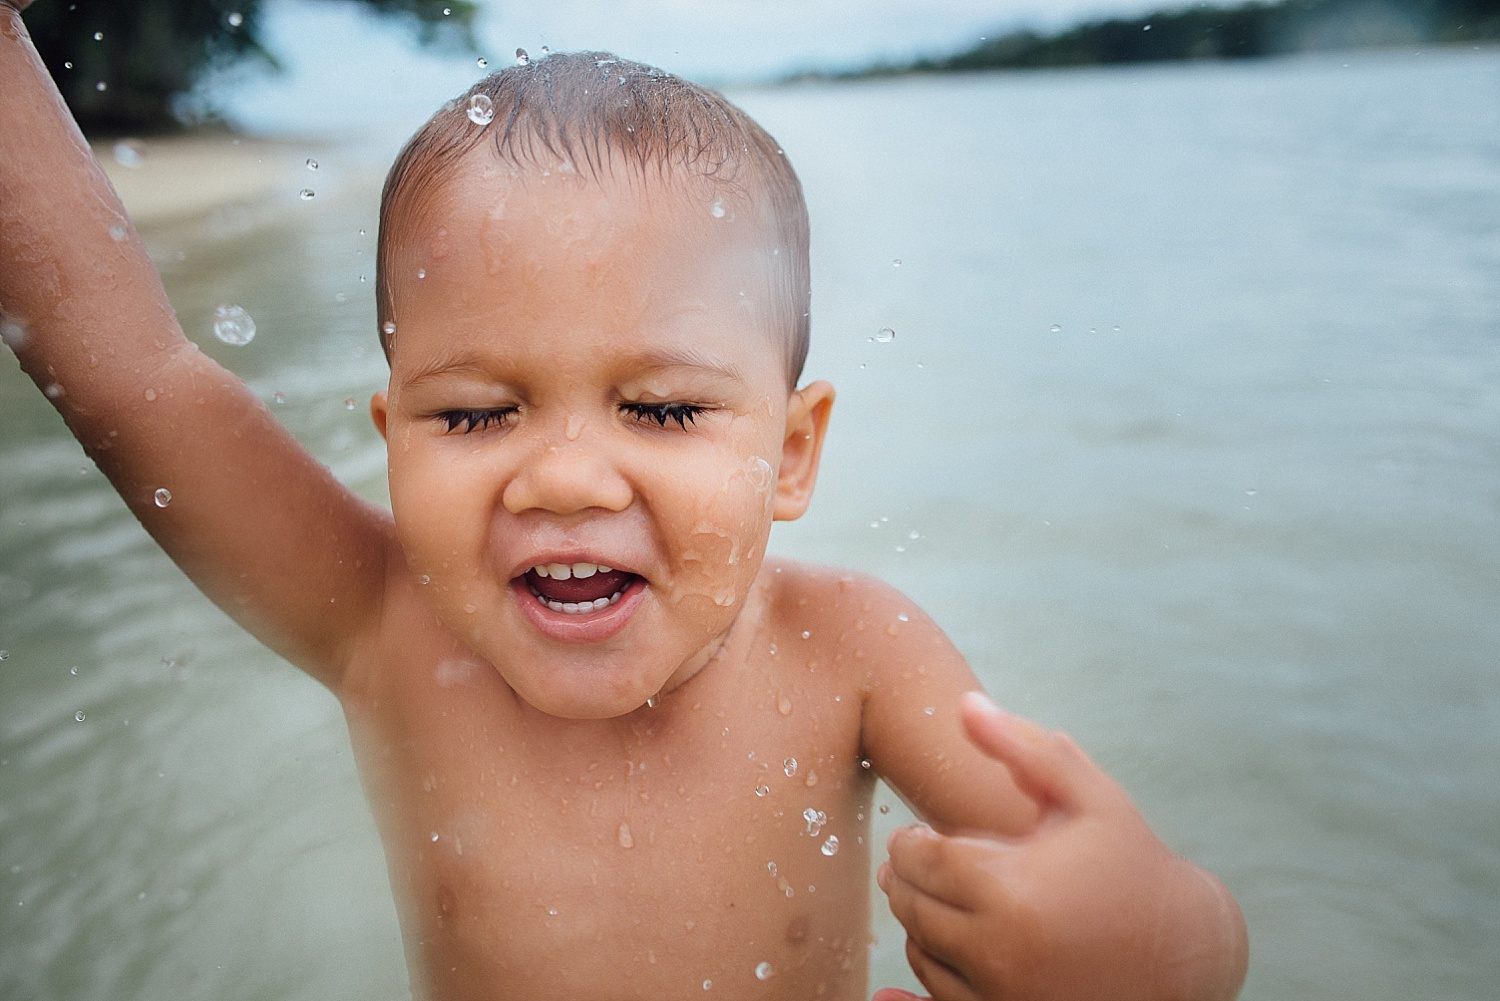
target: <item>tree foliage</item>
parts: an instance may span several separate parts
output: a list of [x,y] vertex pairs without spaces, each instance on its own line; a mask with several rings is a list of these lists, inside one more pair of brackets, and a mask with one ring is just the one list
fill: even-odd
[[[182,100],[208,71],[242,60],[254,60],[271,69],[279,68],[275,55],[263,44],[264,0],[41,0],[26,10],[24,17],[33,40],[84,132],[103,135],[167,131],[182,126]],[[376,12],[409,23],[423,44],[448,44],[474,49],[473,22],[478,6],[471,0],[328,0],[332,2],[358,2]]]

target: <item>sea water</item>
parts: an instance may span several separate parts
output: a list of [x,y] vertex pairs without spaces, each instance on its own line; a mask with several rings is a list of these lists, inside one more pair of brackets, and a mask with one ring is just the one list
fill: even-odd
[[[776,528],[772,550],[875,572],[907,591],[947,629],[1000,702],[1072,733],[1127,788],[1166,842],[1221,874],[1243,905],[1252,934],[1249,1000],[1487,998],[1500,970],[1500,346],[1500,52],[1452,49],[1257,62],[915,79],[746,91],[733,95],[777,135],[806,185],[814,228],[814,346],[808,372],[840,388],[817,498],[805,521]],[[335,701],[214,611],[152,545],[11,360],[0,362],[0,914],[0,996],[17,999],[402,999],[408,996],[394,909]],[[383,448],[358,402],[383,384],[371,295],[378,172],[400,139],[384,135],[299,151],[283,193],[141,227],[190,336],[244,377],[308,447],[361,495],[383,500]],[[871,985],[906,984],[901,934],[878,898]],[[225,302],[256,318],[254,343],[228,346],[213,338],[214,307]],[[309,152],[320,161],[316,200],[298,200]],[[877,812],[877,838],[905,817]]]

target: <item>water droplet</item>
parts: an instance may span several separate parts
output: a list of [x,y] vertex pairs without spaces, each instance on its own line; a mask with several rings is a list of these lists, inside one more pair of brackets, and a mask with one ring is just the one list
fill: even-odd
[[804,810],[802,815],[806,825],[806,833],[811,836],[816,836],[827,822],[827,818],[825,813],[809,806]]
[[7,650],[0,649],[0,661],[4,661],[8,659],[9,655],[9,651]]
[[220,304],[214,310],[213,331],[218,340],[236,346],[242,346],[251,342],[256,334],[256,326],[253,320],[243,308],[236,305]]
[[810,631],[805,630],[801,632],[801,637],[804,641],[810,639],[811,635]]
[[793,705],[789,697],[782,693],[778,698],[777,708],[780,715],[785,716],[790,716],[793,711]]
[[886,815],[890,813],[890,806],[887,804],[881,804],[878,809],[880,814]]
[[771,656],[776,656],[778,652],[778,648],[776,644],[772,643],[769,647],[769,652]]
[[451,16],[451,8],[444,7],[442,12],[444,16]]
[[868,770],[872,767],[872,763],[870,759],[862,758],[859,763],[862,769]]
[[908,533],[908,540],[917,540],[921,538],[920,534],[917,530],[913,530]]
[[769,979],[774,973],[772,965],[768,962],[763,961],[755,967],[755,975],[758,980],[765,981]]
[[477,606],[471,603],[466,603],[463,607],[465,612],[468,614],[474,614],[477,610]]
[[903,622],[909,621],[909,618],[907,614],[903,612],[904,613],[898,613],[897,620]]
[[1098,334],[1097,328],[1091,327],[1088,330],[1089,334]]
[[877,343],[889,343],[894,340],[896,333],[892,328],[884,327],[877,332],[874,339]]
[[112,150],[115,161],[122,167],[133,169],[140,167],[144,158],[142,148],[139,143],[133,140],[122,140],[115,143]]
[[104,37],[103,33],[96,31],[93,35],[93,39],[96,41],[102,41]]
[[477,58],[476,63],[478,68],[483,69],[487,68],[488,64],[487,58],[481,56]]
[[702,988],[705,992],[711,990],[712,986],[712,979],[705,979],[702,984]]
[[570,441],[577,441],[586,425],[586,419],[577,413],[569,416],[565,428],[565,436]]
[[710,215],[715,218],[724,218],[726,214],[726,209],[721,198],[715,200],[710,207]]
[[559,911],[555,908],[548,908],[548,915],[554,917],[558,915]]
[[417,273],[417,279],[424,279],[428,275],[424,268],[420,268]]
[[77,722],[84,722],[86,717],[84,712],[80,710],[76,712],[74,717]]
[[516,64],[519,66],[525,66],[529,65],[530,61],[529,55],[524,48],[517,48],[515,54]]
[[1118,323],[1112,327],[1114,332],[1121,332],[1121,327]]
[[1254,489],[1248,489],[1244,491],[1246,496],[1257,496],[1258,491]]
[[793,757],[787,757],[784,762],[784,772],[787,777],[792,777],[796,775],[798,768],[798,761]]
[[424,574],[419,579],[421,584],[426,585],[431,583],[431,576]]
[[395,322],[387,319],[382,325],[381,328],[382,333],[387,337],[394,336],[397,328]]
[[661,698],[659,694],[649,697],[646,701],[646,707],[653,709],[658,707],[661,702]]
[[839,839],[834,835],[830,835],[821,846],[821,853],[825,856],[831,857],[837,855],[839,848]]
[[431,835],[431,841],[436,842],[439,840],[440,836],[438,832],[434,831]]
[[543,45],[540,50],[540,54],[544,57],[550,55],[551,51],[549,46]]
[[273,396],[273,400],[277,405],[285,404],[286,400],[286,397],[284,393],[280,391],[276,391]]
[[1052,333],[1059,333],[1063,330],[1060,324],[1054,323],[1049,328]]
[[930,707],[925,707],[923,711],[925,715],[932,716],[935,712],[935,707],[928,706]]
[[778,865],[773,861],[767,861],[767,870],[770,875],[774,877],[778,874]]
[[308,169],[312,171],[315,171],[319,169],[319,164],[317,160],[313,158],[308,158],[305,162]]
[[165,487],[156,489],[153,496],[155,505],[160,508],[165,508],[172,502],[172,493]]
[[618,842],[621,848],[628,849],[632,848],[634,843],[630,829],[627,823],[622,822],[619,827],[618,834]]
[[230,27],[235,28],[242,26],[244,18],[240,12],[231,12],[226,17],[226,22]]
[[755,787],[755,793],[757,797],[763,798],[767,796],[770,791],[769,786],[763,783],[758,783]]
[[105,92],[108,86],[106,81],[100,81],[95,84],[96,91],[101,92]]
[[73,676],[77,676],[79,672],[79,668],[76,666],[74,666],[69,668],[69,674]]
[[304,188],[299,193],[299,199],[306,201],[311,200],[315,197],[315,193],[312,189]]
[[899,259],[895,259],[893,262],[893,267],[898,268],[902,266],[902,261]]
[[1142,30],[1147,31],[1151,30],[1152,26],[1149,22],[1148,24],[1144,25]]
[[108,230],[109,237],[116,242],[120,242],[124,240],[128,234],[124,225],[116,223],[110,226]]

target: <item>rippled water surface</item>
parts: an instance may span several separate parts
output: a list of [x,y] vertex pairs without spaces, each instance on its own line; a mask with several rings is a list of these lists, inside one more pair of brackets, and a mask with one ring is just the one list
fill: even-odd
[[[945,625],[1002,702],[1072,732],[1127,786],[1165,839],[1224,876],[1246,909],[1255,951],[1246,999],[1485,998],[1500,979],[1500,274],[1500,53],[1491,50],[905,81],[747,92],[735,96],[776,134],[802,173],[814,216],[814,374],[841,389],[818,498],[805,522],[777,528],[775,549],[880,573],[914,595]],[[230,625],[155,550],[11,359],[0,362],[0,933],[0,996],[16,999],[404,999],[401,949],[382,861],[334,700]],[[319,457],[365,496],[383,498],[384,455],[363,404],[384,378],[370,298],[379,173],[400,137],[269,147],[288,167],[262,195],[240,206],[158,216],[141,224],[190,335],[244,376]],[[906,983],[899,931],[881,920],[871,984]],[[221,345],[210,332],[218,304],[242,306],[258,329],[249,346]]]

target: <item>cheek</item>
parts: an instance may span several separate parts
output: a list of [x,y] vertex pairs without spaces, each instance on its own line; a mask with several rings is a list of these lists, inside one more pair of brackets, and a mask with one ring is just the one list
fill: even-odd
[[674,535],[679,539],[681,570],[678,592],[702,594],[720,607],[730,607],[747,590],[759,567],[770,525],[774,499],[774,468],[766,457],[755,454],[716,464],[712,474],[694,482],[716,486],[697,491],[683,490]]

